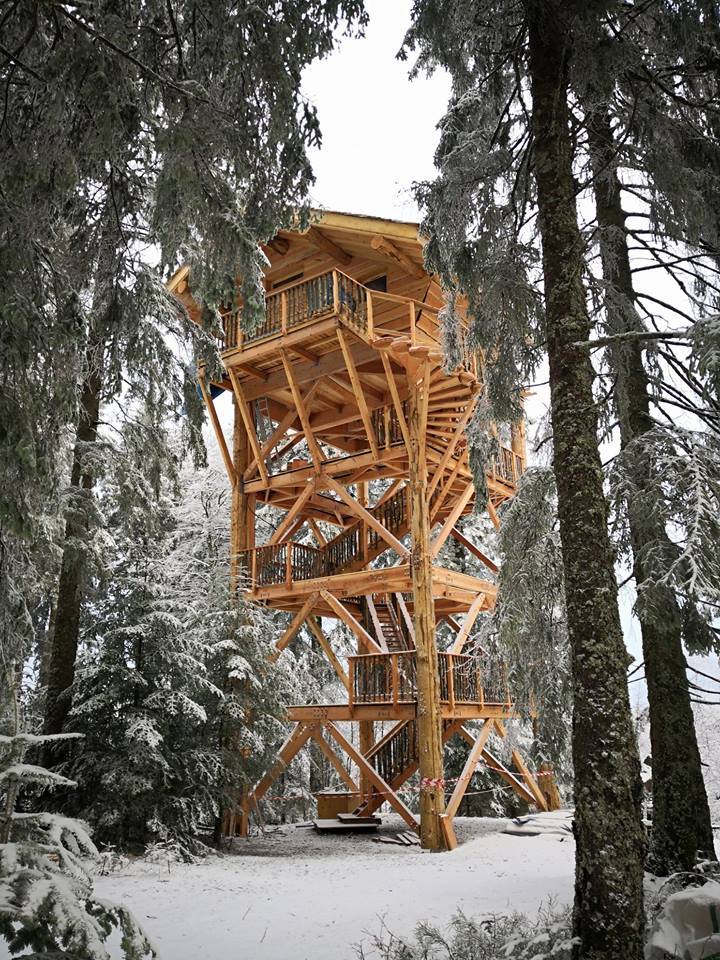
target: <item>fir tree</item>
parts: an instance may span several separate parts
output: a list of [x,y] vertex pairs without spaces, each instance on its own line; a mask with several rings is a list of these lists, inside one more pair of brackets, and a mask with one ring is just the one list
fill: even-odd
[[[85,824],[80,821],[44,811],[22,809],[28,803],[22,792],[74,787],[73,781],[43,767],[26,762],[26,754],[47,744],[48,737],[22,732],[17,691],[19,680],[16,676],[12,689],[10,713],[3,713],[0,737],[0,798],[3,804],[0,819],[0,933],[12,955],[33,950],[33,955],[73,958],[77,960],[111,960],[106,943],[114,928],[120,928],[122,956],[128,960],[156,957],[157,953],[127,908],[92,899],[92,883],[83,860],[99,856]],[[62,734],[53,738],[71,739],[74,735]]]
[[[420,65],[443,65],[452,72],[454,92],[437,157],[440,173],[436,182],[418,192],[426,207],[427,264],[441,276],[452,298],[460,293],[467,295],[475,341],[488,350],[488,396],[496,409],[507,406],[534,358],[528,339],[546,343],[549,358],[554,457],[573,683],[573,752],[577,844],[574,928],[578,958],[640,957],[642,950],[642,869],[644,843],[639,814],[641,785],[626,682],[627,658],[618,616],[613,552],[609,540],[593,388],[594,372],[583,346],[592,327],[585,300],[583,239],[578,225],[568,94],[575,28],[583,11],[579,5],[480,2],[469,5],[425,0],[416,4],[409,42],[421,46]],[[533,239],[541,239],[545,312],[532,292]],[[591,19],[601,12],[593,6],[586,15]]]
[[[190,265],[204,324],[216,332],[220,310],[236,305],[235,277],[242,276],[242,302],[248,324],[255,321],[263,305],[260,243],[300,213],[312,176],[305,149],[320,139],[316,110],[299,93],[302,68],[332,49],[336,27],[364,23],[361,0],[309,0],[243,5],[152,2],[144,5],[40,8],[15,3],[4,13],[0,74],[3,104],[0,161],[1,261],[7,281],[2,294],[2,347],[10,361],[0,411],[8,416],[2,459],[20,488],[4,493],[3,509],[15,531],[26,534],[49,486],[59,482],[55,436],[70,424],[76,439],[71,478],[73,501],[68,513],[48,678],[46,732],[59,730],[69,709],[85,570],[82,545],[88,530],[87,508],[93,484],[92,447],[104,405],[149,381],[159,404],[177,408],[177,385],[191,376],[165,344],[168,319],[188,336],[189,318],[180,323],[159,280],[161,271],[183,261]],[[197,334],[199,352],[212,361],[217,359],[210,338]],[[149,244],[161,253],[157,269],[148,268]]]

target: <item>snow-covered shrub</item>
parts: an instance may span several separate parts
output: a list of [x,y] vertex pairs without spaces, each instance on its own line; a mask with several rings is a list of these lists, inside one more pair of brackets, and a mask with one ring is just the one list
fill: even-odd
[[99,857],[84,822],[46,812],[25,812],[17,809],[21,791],[27,788],[73,787],[74,782],[42,767],[25,762],[25,755],[31,749],[41,748],[51,740],[67,739],[61,735],[52,737],[17,733],[0,736],[0,795],[3,799],[3,812],[0,818],[0,932],[12,955],[34,950],[45,956],[66,957],[76,960],[111,960],[106,943],[114,928],[119,928],[122,956],[127,960],[140,960],[158,955],[128,909],[93,898],[91,881],[83,859]]
[[469,918],[460,912],[452,920],[447,931],[423,922],[417,926],[412,941],[405,941],[396,937],[388,930],[373,938],[369,946],[362,945],[357,948],[359,960],[477,960],[570,960],[572,951],[571,919],[569,910],[557,910],[551,905],[539,912],[535,920],[516,914],[479,919]]

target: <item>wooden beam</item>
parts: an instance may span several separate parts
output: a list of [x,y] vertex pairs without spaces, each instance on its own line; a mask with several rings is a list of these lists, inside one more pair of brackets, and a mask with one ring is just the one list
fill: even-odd
[[460,496],[452,508],[443,526],[431,545],[431,556],[433,560],[437,558],[440,550],[469,501],[474,493],[474,486],[472,482],[467,485],[465,490]]
[[342,603],[326,590],[321,590],[320,595],[322,598],[341,621],[345,623],[367,650],[370,653],[383,653],[380,647],[371,636],[343,605]]
[[390,392],[396,416],[406,448],[410,450],[410,439],[408,427],[402,405],[402,403],[397,385],[388,356],[385,352],[380,352],[381,359],[385,373],[386,379]]
[[359,788],[338,756],[322,735],[322,725],[318,724],[313,729],[311,736],[320,749],[330,762],[338,773],[345,784],[352,793],[359,793]]
[[452,457],[459,442],[463,435],[464,430],[473,412],[475,405],[475,398],[473,397],[457,424],[455,431],[448,445],[429,485],[428,494],[431,498],[434,492],[443,476],[445,470]]
[[409,550],[391,533],[368,511],[357,502],[341,484],[328,475],[323,473],[321,477],[322,482],[339,496],[355,514],[377,533],[393,549],[402,557],[409,557]]
[[353,761],[367,778],[395,809],[409,826],[414,830],[418,830],[418,824],[413,814],[375,769],[363,756],[342,734],[333,722],[327,722],[325,726],[330,734]]
[[408,489],[412,544],[411,578],[414,601],[414,626],[416,653],[417,707],[417,728],[419,749],[421,842],[424,849],[440,850],[445,846],[440,817],[444,811],[442,713],[435,622],[432,561],[429,548],[430,529],[426,447],[421,428],[422,402],[416,380],[408,374],[408,425],[410,440],[408,455]]
[[379,645],[384,652],[388,652],[387,642],[383,632],[373,600],[371,595],[367,595],[366,600],[367,607],[370,612],[372,621],[375,628]]
[[216,437],[231,486],[234,487],[237,482],[237,475],[217,414],[212,398],[207,388],[204,373],[200,373],[199,382],[202,394]]
[[[535,798],[528,788],[503,764],[504,763],[486,748],[482,752],[482,759],[491,771],[496,773],[509,784],[518,795],[524,800],[530,804],[535,804]],[[475,737],[466,728],[462,727],[456,732],[472,746],[475,742]],[[492,721],[497,731],[499,721]]]
[[[288,430],[298,418],[296,410],[291,410],[281,419],[276,428],[268,439],[262,446],[260,450],[261,457],[264,461],[265,457],[269,454],[277,443],[284,437]],[[253,457],[243,474],[243,478],[247,480],[251,478],[257,464],[257,460]]]
[[298,414],[316,471],[320,473],[322,461],[322,455],[314,436],[305,404],[297,381],[294,374],[292,364],[288,357],[286,349],[280,351],[283,365],[287,379]]
[[498,515],[494,506],[492,502],[488,499],[487,507],[490,518],[492,522],[496,529],[500,529],[500,523]]
[[256,464],[261,476],[263,482],[267,483],[269,476],[261,451],[259,442],[254,423],[241,385],[234,370],[231,367],[228,372],[243,421],[254,456]]
[[470,632],[481,610],[484,607],[486,600],[485,594],[480,593],[473,602],[468,611],[464,622],[451,650],[451,654],[461,654]]
[[315,491],[316,487],[316,483],[314,479],[306,480],[305,487],[300,495],[295,501],[293,505],[276,529],[269,540],[267,545],[273,545],[279,543],[298,515]]
[[493,729],[492,720],[485,720],[482,728],[472,747],[460,777],[446,807],[446,815],[450,820],[455,816],[477,765],[481,758],[482,752]]
[[431,525],[434,525],[439,515],[445,501],[450,493],[457,478],[460,473],[461,465],[461,461],[458,460],[452,472],[448,478],[445,484],[437,496],[431,514]]
[[477,558],[489,569],[495,574],[499,573],[499,567],[457,528],[454,526],[450,532],[451,536],[460,543]]
[[352,261],[353,257],[332,240],[328,236],[315,226],[311,226],[305,235],[306,239],[314,246],[318,249],[326,253],[343,266],[349,265]]
[[318,363],[319,356],[306,349],[306,348],[298,344],[294,344],[290,349],[298,355],[309,362],[314,363]]
[[536,804],[540,810],[547,811],[547,803],[544,795],[523,759],[518,750],[514,750],[511,755],[514,763],[522,777],[528,789],[533,795]]
[[409,275],[417,279],[428,277],[424,270],[412,261],[404,252],[399,249],[393,241],[384,236],[376,236],[371,241],[371,247],[375,250],[399,264]]
[[355,397],[371,451],[375,457],[379,457],[379,451],[372,422],[363,389],[344,331],[338,326],[336,333],[345,361],[351,383],[355,392]]
[[270,655],[268,659],[272,662],[276,661],[281,653],[288,645],[292,640],[316,604],[318,599],[318,594],[316,593],[309,596],[303,605],[294,616],[290,624],[276,643],[276,649]]
[[321,626],[313,616],[308,616],[306,621],[308,626],[320,645],[344,687],[349,693],[350,685],[348,676],[343,668],[328,639],[324,636]]
[[320,548],[324,547],[328,542],[314,518],[309,518],[308,523],[313,533]]
[[312,732],[312,726],[300,721],[279,750],[277,757],[271,768],[261,779],[251,792],[249,796],[249,802],[256,803],[262,798],[269,788],[284,772],[290,763],[311,736]]

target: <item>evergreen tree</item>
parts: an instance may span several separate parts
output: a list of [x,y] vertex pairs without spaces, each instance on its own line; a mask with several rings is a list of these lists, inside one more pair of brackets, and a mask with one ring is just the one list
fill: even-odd
[[184,470],[175,503],[167,479],[157,491],[145,473],[144,434],[126,429],[122,453],[100,485],[98,501],[105,518],[100,555],[81,628],[82,649],[69,724],[85,736],[67,767],[80,786],[77,796],[78,812],[93,823],[102,841],[122,845],[172,841],[181,855],[191,856],[202,849],[221,810],[233,804],[238,790],[257,779],[279,734],[290,686],[287,669],[267,662],[274,629],[267,612],[229,596],[225,494],[202,473],[190,480],[191,470]]
[[[703,109],[682,94],[679,112],[666,80],[671,75],[682,78],[689,62],[698,69],[698,41],[686,36],[696,10],[679,12],[662,3],[660,10],[634,21],[620,6],[580,56],[586,67],[576,72],[574,85],[583,108],[590,168],[587,175],[593,186],[602,274],[601,304],[608,341],[607,365],[615,385],[611,397],[618,424],[622,454],[614,469],[618,489],[623,488],[622,505],[638,595],[636,613],[640,621],[650,714],[653,763],[653,825],[650,865],[658,874],[691,869],[698,855],[713,858],[714,848],[709,809],[695,733],[682,641],[707,649],[713,637],[697,607],[704,596],[682,576],[677,547],[667,529],[679,525],[684,509],[668,514],[663,489],[677,471],[662,471],[657,461],[658,447],[686,457],[688,439],[675,423],[659,424],[655,413],[678,404],[677,390],[663,381],[662,366],[670,372],[681,362],[673,355],[677,332],[672,330],[660,356],[656,346],[664,340],[663,332],[648,330],[640,311],[648,312],[645,294],[637,288],[628,246],[634,235],[643,245],[657,244],[663,252],[656,267],[670,262],[669,279],[678,282],[677,268],[697,280],[696,291],[689,299],[700,304],[713,289],[706,262],[692,256],[675,265],[668,258],[677,239],[717,249],[718,228],[710,216],[693,212],[693,193],[704,193],[715,176],[712,163],[707,171],[696,171],[686,152],[686,138],[696,139]],[[690,370],[685,376],[680,404],[714,425],[713,402]],[[629,214],[623,207],[623,184],[629,170],[637,175],[630,192],[643,202],[643,209]],[[700,468],[697,475],[709,477],[704,494],[711,499],[717,480]],[[720,567],[711,576],[713,596],[720,581]],[[645,347],[655,331],[656,343],[646,361]],[[658,125],[663,138],[661,163],[658,167]],[[686,284],[680,278],[681,299],[688,300]],[[649,227],[645,230],[631,226],[637,217]],[[641,74],[645,79],[640,92],[633,79]],[[702,17],[694,16],[698,34],[702,34]],[[668,31],[665,20],[685,29]]]
[[[593,388],[594,373],[584,346],[591,330],[584,283],[584,242],[578,225],[568,93],[575,30],[585,7],[557,3],[479,2],[468,5],[439,0],[416,2],[409,43],[421,45],[420,65],[445,65],[453,76],[454,90],[437,156],[440,173],[435,183],[418,191],[426,208],[427,264],[442,277],[450,295],[467,295],[475,342],[488,351],[488,395],[497,409],[535,360],[527,339],[546,343],[549,360],[554,459],[573,683],[573,762],[575,781],[576,877],[574,931],[578,939],[577,956],[591,959],[642,956],[642,870],[644,843],[639,813],[641,786],[626,680],[627,659],[618,614],[613,552],[609,540]],[[541,239],[545,316],[532,290],[533,238]],[[594,5],[584,15],[597,18],[601,7]]]
[[517,702],[533,719],[533,739],[531,751],[537,764],[550,762],[562,782],[572,783],[572,773],[569,753],[572,704],[572,687],[569,644],[565,608],[563,569],[557,514],[554,478],[550,467],[531,467],[523,475],[517,495],[503,512],[498,538],[501,555],[497,607],[485,633],[496,638],[501,653],[509,662],[510,688]]
[[[106,944],[114,928],[120,928],[122,957],[128,960],[140,960],[158,955],[127,908],[92,899],[92,883],[82,859],[99,855],[83,822],[48,812],[24,809],[28,801],[23,792],[31,793],[39,788],[74,787],[73,781],[45,768],[25,761],[26,754],[48,742],[48,737],[23,732],[17,693],[19,680],[17,676],[11,690],[11,709],[0,717],[0,789],[3,810],[0,816],[0,933],[12,955],[33,950],[39,955],[78,960],[111,960]],[[62,734],[55,737],[70,739],[74,735]]]
[[[162,350],[173,305],[159,281],[160,270],[188,262],[205,324],[216,331],[220,310],[237,305],[236,276],[242,276],[241,300],[248,324],[256,320],[263,303],[259,244],[300,213],[312,176],[305,149],[319,140],[318,116],[299,91],[303,67],[331,50],[338,25],[364,24],[361,0],[333,0],[250,4],[154,2],[142,5],[97,4],[77,10],[65,6],[37,8],[24,2],[11,5],[2,17],[0,179],[2,294],[2,349],[10,361],[0,412],[8,418],[1,459],[16,487],[3,492],[3,514],[13,526],[7,535],[28,534],[51,484],[58,484],[56,435],[71,423],[75,437],[69,506],[49,671],[45,729],[59,730],[69,708],[84,578],[83,551],[93,479],[92,447],[104,405],[149,381],[160,404],[177,405],[176,385],[189,377],[171,350]],[[199,352],[212,361],[215,354],[209,337],[199,337]],[[158,269],[148,269],[150,244],[161,253]]]

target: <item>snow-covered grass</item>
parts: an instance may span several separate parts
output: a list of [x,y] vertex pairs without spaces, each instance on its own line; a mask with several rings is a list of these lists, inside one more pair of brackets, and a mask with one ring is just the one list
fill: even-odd
[[[421,919],[444,927],[458,909],[473,917],[522,912],[534,915],[541,904],[553,899],[559,906],[572,900],[574,843],[564,828],[570,817],[563,811],[535,818],[547,828],[538,836],[515,836],[503,833],[505,820],[458,818],[455,826],[461,846],[450,854],[427,854],[418,848],[371,842],[370,835],[338,836],[318,835],[314,830],[287,826],[266,837],[235,841],[233,852],[194,864],[136,861],[107,876],[96,878],[96,895],[128,905],[161,951],[162,960],[196,960],[226,957],[236,960],[350,960],[357,955],[353,946],[386,928],[397,936],[407,937]],[[385,816],[381,831],[390,835],[406,828],[395,815]]]

